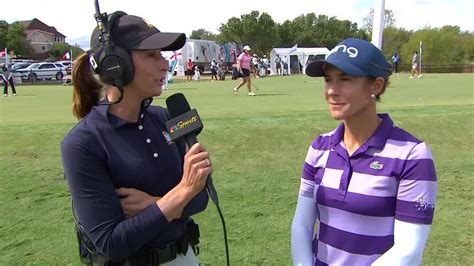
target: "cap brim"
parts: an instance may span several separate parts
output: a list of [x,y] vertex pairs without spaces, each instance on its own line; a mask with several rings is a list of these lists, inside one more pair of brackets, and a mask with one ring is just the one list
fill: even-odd
[[164,51],[173,51],[178,50],[182,48],[186,42],[186,35],[183,33],[174,33],[162,32],[158,32],[151,35],[145,39],[140,42],[136,47],[132,47],[131,49],[136,50],[143,50],[160,49]]
[[348,63],[344,61],[334,60],[320,60],[318,61],[314,61],[309,64],[308,65],[306,69],[306,74],[309,76],[313,77],[317,77],[324,76],[324,66],[325,64],[329,64],[335,67],[344,73],[350,76],[359,77],[364,76],[368,76],[368,74],[364,71],[358,67],[352,64]]

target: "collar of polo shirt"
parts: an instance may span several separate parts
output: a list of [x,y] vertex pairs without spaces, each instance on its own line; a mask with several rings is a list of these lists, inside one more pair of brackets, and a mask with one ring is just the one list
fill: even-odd
[[[388,138],[393,129],[393,122],[387,113],[377,115],[382,119],[382,123],[378,126],[375,132],[369,138],[366,143],[367,143],[368,147],[373,147],[383,149]],[[343,139],[344,131],[344,123],[341,123],[336,129],[334,134],[331,137],[331,148],[335,148]]]
[[[131,123],[116,116],[109,113],[108,112],[109,105],[102,104],[102,105],[95,106],[100,114],[106,118],[109,123],[113,126],[117,128],[126,125]],[[150,106],[153,100],[153,98],[149,97],[151,98],[144,99],[141,104],[140,113],[141,114],[143,114],[146,109]],[[139,115],[137,123],[141,123],[142,119],[144,118]],[[99,103],[108,103],[107,97],[106,99]]]

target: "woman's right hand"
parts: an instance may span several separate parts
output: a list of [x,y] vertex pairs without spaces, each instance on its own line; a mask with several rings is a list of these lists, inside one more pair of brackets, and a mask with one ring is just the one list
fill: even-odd
[[211,162],[209,158],[209,154],[203,145],[196,143],[189,150],[184,157],[183,175],[179,186],[186,190],[186,192],[190,194],[192,198],[198,194],[204,187],[206,183],[207,177],[212,173],[212,169]]
[[202,144],[196,143],[189,150],[184,157],[183,174],[180,183],[156,202],[156,203],[168,221],[172,221],[174,219],[180,218],[184,208],[198,193],[202,191],[206,183],[207,178],[212,172],[212,168],[208,153]]

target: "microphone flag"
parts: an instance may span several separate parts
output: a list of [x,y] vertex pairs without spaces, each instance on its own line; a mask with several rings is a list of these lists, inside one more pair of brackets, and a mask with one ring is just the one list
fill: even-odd
[[166,122],[166,126],[169,134],[172,141],[175,141],[191,133],[198,135],[201,130],[202,130],[203,126],[202,122],[195,108],[189,111],[175,117],[171,119]]

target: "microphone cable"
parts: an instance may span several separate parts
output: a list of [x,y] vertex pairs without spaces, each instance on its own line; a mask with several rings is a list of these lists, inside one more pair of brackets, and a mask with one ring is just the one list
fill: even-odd
[[[206,190],[213,203],[214,203],[218,212],[223,227],[224,237],[226,256],[226,266],[230,266],[230,261],[228,243],[226,227],[224,217],[219,205],[219,202],[217,192],[213,184],[211,175],[210,174],[207,178],[206,183]],[[194,145],[197,141],[195,137],[193,139],[190,135],[186,135],[185,138],[185,142],[190,146]]]
[[213,185],[211,176],[210,175],[206,181],[206,190],[209,196],[215,205],[217,210],[220,217],[223,228],[226,256],[226,266],[230,266],[229,256],[229,252],[227,234],[225,221],[221,210],[219,204],[217,193]]

